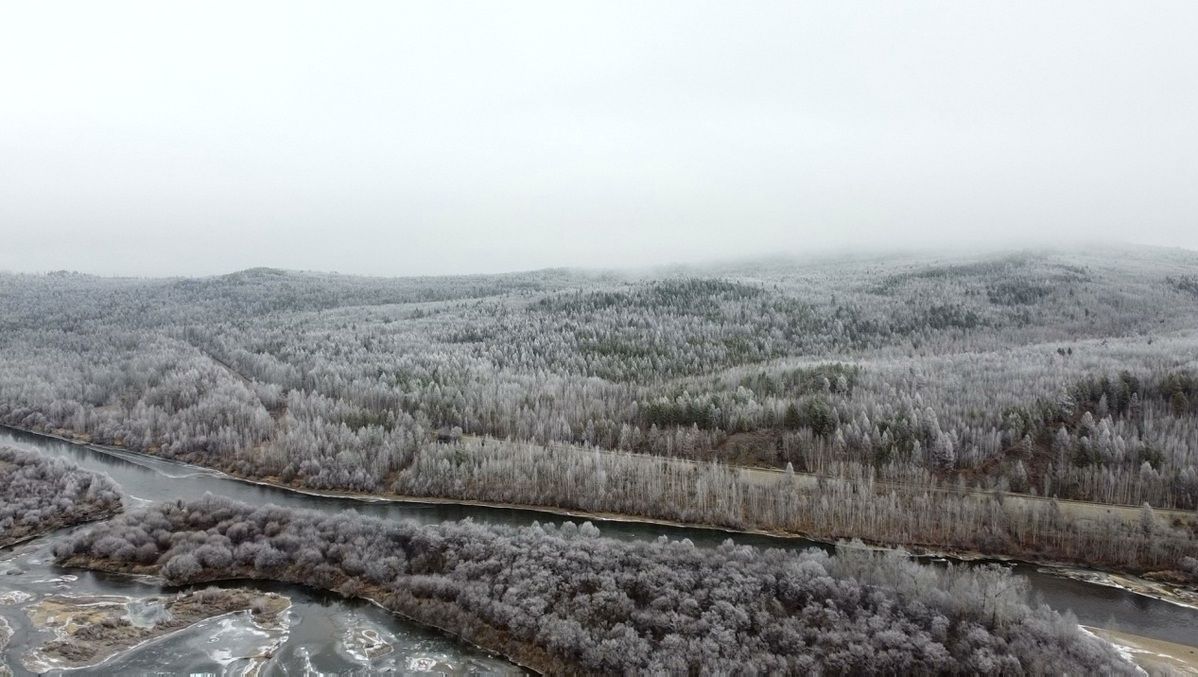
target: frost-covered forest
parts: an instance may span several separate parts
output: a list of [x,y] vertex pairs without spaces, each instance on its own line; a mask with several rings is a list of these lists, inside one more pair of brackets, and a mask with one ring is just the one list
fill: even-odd
[[[1198,258],[1182,250],[1126,248],[1001,254],[790,260],[636,273],[594,273],[560,270],[494,276],[380,279],[256,269],[214,278],[149,280],[99,278],[70,274],[0,276],[0,421],[27,429],[58,432],[297,486],[544,505],[907,543],[918,537],[930,545],[1071,558],[1086,556],[1130,568],[1172,567],[1177,558],[1195,554],[1194,527],[1162,519],[1137,532],[1120,523],[1067,522],[1045,501],[1033,525],[998,500],[978,500],[976,492],[1024,494],[1190,512],[1198,508]],[[765,483],[740,473],[743,465],[785,470]],[[789,479],[807,472],[825,478],[816,486]]]
[[52,530],[106,517],[120,511],[122,504],[118,487],[108,477],[84,471],[61,459],[53,459],[6,447],[0,447],[0,548]]
[[55,546],[59,562],[109,570],[153,572],[176,584],[243,578],[283,580],[373,599],[393,610],[450,631],[545,672],[692,674],[699,672],[822,674],[1136,674],[1111,646],[1081,632],[1074,618],[1029,604],[1025,581],[998,567],[936,567],[916,564],[897,551],[879,555],[857,545],[842,545],[834,556],[815,549],[800,553],[725,544],[716,549],[698,549],[688,541],[624,542],[603,538],[592,524],[512,528],[462,522],[427,525],[243,504],[212,496],[193,503],[165,503],[118,517]]

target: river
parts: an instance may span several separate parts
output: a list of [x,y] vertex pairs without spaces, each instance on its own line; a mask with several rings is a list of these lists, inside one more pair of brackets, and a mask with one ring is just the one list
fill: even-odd
[[[519,669],[506,661],[399,618],[371,604],[297,586],[254,583],[252,587],[279,592],[292,599],[287,633],[275,636],[253,627],[244,614],[219,618],[127,652],[88,674],[188,673],[239,674],[251,664],[248,658],[269,648],[271,655],[265,674],[291,675],[369,671],[513,672]],[[86,469],[109,475],[122,489],[128,509],[146,502],[198,498],[207,492],[254,504],[267,503],[328,511],[351,510],[378,518],[429,523],[470,518],[478,522],[519,525],[565,521],[563,516],[535,511],[440,504],[377,502],[314,496],[234,480],[208,470],[130,453],[102,450],[0,428],[0,443],[70,460]],[[1198,647],[1198,611],[1119,589],[1063,578],[1020,563],[1014,571],[1028,580],[1036,596],[1057,610],[1072,610],[1082,624]],[[151,579],[63,569],[53,565],[50,548],[66,531],[0,552],[0,594],[17,593],[37,598],[51,594],[150,595],[164,590]],[[604,536],[623,539],[688,538],[700,546],[713,546],[726,539],[757,546],[800,548],[826,546],[808,541],[629,522],[599,522]],[[18,675],[27,674],[20,660],[40,639],[17,604],[0,604],[0,615],[14,630],[12,641],[0,657]],[[377,637],[394,648],[381,658],[367,659],[357,638]]]

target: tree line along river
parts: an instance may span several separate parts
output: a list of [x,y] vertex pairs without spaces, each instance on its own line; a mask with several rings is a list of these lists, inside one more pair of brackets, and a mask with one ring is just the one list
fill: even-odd
[[[520,668],[437,632],[403,620],[371,604],[297,586],[248,581],[247,586],[279,592],[292,599],[287,632],[277,636],[258,628],[242,615],[217,618],[124,653],[96,670],[114,674],[151,672],[236,674],[253,664],[249,656],[268,654],[267,674],[343,673],[358,670],[517,672]],[[568,517],[546,512],[448,504],[405,503],[316,496],[231,479],[210,471],[166,460],[79,445],[8,429],[0,429],[0,443],[70,460],[85,469],[108,474],[123,490],[127,510],[147,502],[199,498],[207,492],[254,504],[273,504],[334,512],[349,509],[378,518],[432,523],[469,518],[477,522],[517,525],[565,521]],[[1082,624],[1198,647],[1198,610],[1111,587],[1061,577],[1026,564],[1012,564],[1017,574],[1026,577],[1037,597],[1057,610],[1072,610]],[[142,596],[162,593],[164,588],[151,579],[61,569],[53,564],[50,549],[64,531],[0,553],[0,601],[6,593],[28,600],[54,594]],[[742,544],[796,549],[830,546],[810,541],[624,521],[598,522],[603,536],[622,539],[688,538],[700,547],[711,547],[729,538]],[[46,635],[36,630],[18,604],[0,604],[0,617],[14,630],[12,639],[0,658],[18,675],[26,673],[21,658]]]

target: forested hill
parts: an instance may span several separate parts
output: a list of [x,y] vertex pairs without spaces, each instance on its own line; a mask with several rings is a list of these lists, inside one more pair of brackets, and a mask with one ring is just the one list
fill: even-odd
[[0,274],[0,293],[6,313],[0,321],[11,327],[55,323],[68,328],[86,321],[135,326],[173,324],[183,321],[202,322],[214,318],[229,319],[343,307],[418,303],[503,296],[517,296],[559,289],[592,277],[559,269],[510,274],[445,277],[377,278],[256,268],[223,275],[200,278],[143,279],[139,278],[107,278],[68,272],[57,272],[44,275]]
[[[1163,508],[1198,508],[1198,255],[1183,250],[1127,249],[786,260],[622,273],[552,270],[503,275],[384,279],[258,269],[203,279],[110,279],[71,274],[0,275],[0,421],[31,429],[52,430],[306,487],[492,498],[496,477],[541,477],[543,488],[504,500],[561,503],[546,486],[599,510],[621,495],[620,509],[651,515],[660,510],[649,497],[635,500],[612,477],[652,477],[658,470],[590,454],[591,449],[780,468],[851,479],[871,477],[918,487],[968,487]],[[692,512],[709,516],[716,506],[739,505],[746,491],[732,487]],[[762,523],[758,508],[743,504],[727,522]],[[466,435],[454,446],[436,431],[455,428]],[[559,451],[542,455],[530,451],[545,444]],[[694,486],[681,495],[700,501]]]

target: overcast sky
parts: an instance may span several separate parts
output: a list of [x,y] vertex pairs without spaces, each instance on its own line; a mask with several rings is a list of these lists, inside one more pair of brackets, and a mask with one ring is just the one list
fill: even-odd
[[561,265],[611,267],[865,246],[1118,240],[1198,248],[1198,2],[655,2],[332,2],[324,3],[28,2],[3,4],[0,24],[0,271],[70,269],[103,274],[210,274],[259,265],[388,275],[501,271]]

